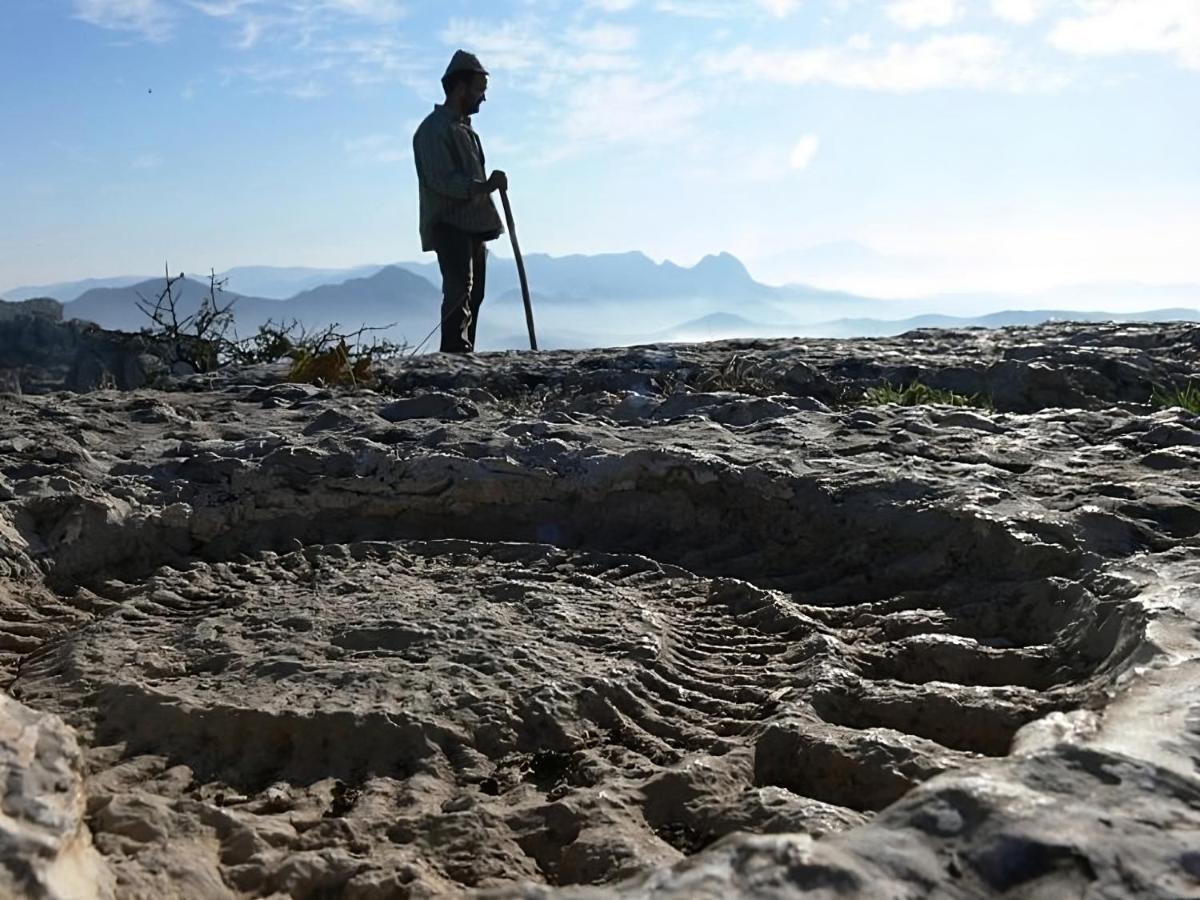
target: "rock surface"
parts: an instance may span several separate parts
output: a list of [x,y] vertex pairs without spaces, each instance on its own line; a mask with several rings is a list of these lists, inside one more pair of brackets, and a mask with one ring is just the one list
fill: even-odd
[[193,354],[212,351],[202,341],[183,339],[178,344],[142,333],[108,331],[83,320],[62,320],[62,306],[52,299],[34,299],[18,303],[0,302],[0,394],[45,394],[63,390],[84,392],[105,388],[128,390],[159,385],[172,370],[184,367],[189,373],[195,370],[179,359],[181,350]]
[[23,896],[58,899],[111,898],[112,886],[107,867],[91,845],[90,834],[84,822],[85,807],[80,750],[74,733],[56,716],[37,712],[0,693],[0,891],[5,897]]
[[[872,341],[773,341],[404,360],[381,372],[379,392],[283,384],[278,365],[164,379],[165,390],[0,397],[0,658],[10,696],[0,708],[0,757],[10,788],[0,826],[15,892],[58,897],[29,874],[95,864],[97,889],[125,897],[423,897],[479,891],[488,896],[1200,897],[1200,415],[1149,405],[1153,388],[1181,387],[1198,372],[1200,328],[1102,325],[914,334]],[[975,397],[980,407],[865,405],[868,388],[917,382]],[[28,799],[44,793],[47,812],[30,832]]]

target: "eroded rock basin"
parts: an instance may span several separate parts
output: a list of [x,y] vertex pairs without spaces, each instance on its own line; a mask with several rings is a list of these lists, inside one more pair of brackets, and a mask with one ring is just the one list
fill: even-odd
[[[434,896],[481,890],[532,897],[554,889],[682,896],[1155,896],[1200,894],[1200,796],[1195,783],[1194,564],[1200,424],[1191,414],[1130,404],[1137,379],[1176,369],[1195,350],[1188,329],[1098,329],[1039,329],[945,337],[924,357],[920,340],[638,349],[613,353],[413,360],[384,377],[395,394],[337,393],[275,382],[271,371],[235,373],[197,390],[0,399],[11,438],[0,442],[0,564],[5,594],[3,637],[13,697],[78,734],[78,822],[65,815],[51,844],[103,868],[94,893],[124,896]],[[854,361],[869,349],[933,379],[993,378],[1022,410],[860,406],[853,392],[880,374]],[[1080,353],[1107,349],[1123,367],[1081,378]],[[1074,409],[1033,402],[1056,385]],[[713,391],[705,371],[741,376]],[[36,865],[13,883],[44,881]]]

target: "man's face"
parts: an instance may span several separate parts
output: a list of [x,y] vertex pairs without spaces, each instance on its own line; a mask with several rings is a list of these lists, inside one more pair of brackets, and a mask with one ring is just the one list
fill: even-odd
[[479,111],[480,106],[486,99],[485,95],[488,83],[487,75],[476,74],[473,79],[466,87],[465,103],[467,115],[473,115]]

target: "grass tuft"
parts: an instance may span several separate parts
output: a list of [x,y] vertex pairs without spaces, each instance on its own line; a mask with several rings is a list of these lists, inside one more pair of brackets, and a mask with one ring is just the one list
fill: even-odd
[[1178,407],[1182,408],[1193,414],[1200,414],[1200,386],[1190,380],[1185,386],[1168,388],[1155,387],[1152,392],[1151,403],[1156,406],[1165,408]]
[[905,386],[899,387],[888,384],[865,390],[862,401],[868,405],[895,404],[905,406],[932,405],[936,404],[962,407],[993,408],[990,400],[982,395],[965,395],[948,390],[933,388],[916,380]]

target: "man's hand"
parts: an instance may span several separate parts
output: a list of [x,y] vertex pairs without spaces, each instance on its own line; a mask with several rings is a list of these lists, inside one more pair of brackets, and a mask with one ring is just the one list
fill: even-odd
[[494,170],[486,182],[486,186],[489,193],[498,190],[507,190],[508,184],[507,174],[501,170]]

